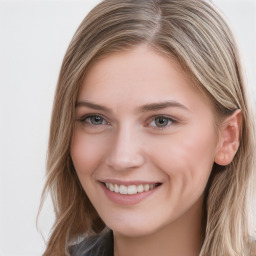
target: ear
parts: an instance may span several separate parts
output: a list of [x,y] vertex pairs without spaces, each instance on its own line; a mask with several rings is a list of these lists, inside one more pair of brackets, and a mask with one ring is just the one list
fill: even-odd
[[220,165],[225,166],[231,163],[238,149],[240,142],[241,133],[242,125],[242,115],[241,110],[236,110],[232,115],[225,118],[222,123],[220,128],[219,135],[219,140],[217,150],[215,157],[215,163]]

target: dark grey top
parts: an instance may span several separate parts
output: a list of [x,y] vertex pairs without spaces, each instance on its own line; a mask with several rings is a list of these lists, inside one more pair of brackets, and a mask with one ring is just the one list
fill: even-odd
[[86,238],[81,242],[78,244],[74,245],[69,248],[70,255],[73,256],[113,256],[113,234],[111,230],[107,230],[96,236]]

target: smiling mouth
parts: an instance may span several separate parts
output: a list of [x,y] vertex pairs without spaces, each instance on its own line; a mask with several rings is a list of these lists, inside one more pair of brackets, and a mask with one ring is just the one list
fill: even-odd
[[109,191],[114,192],[118,194],[128,195],[132,195],[141,193],[146,192],[155,188],[161,185],[160,183],[150,184],[129,185],[128,186],[124,185],[120,185],[111,183],[104,183],[105,186]]

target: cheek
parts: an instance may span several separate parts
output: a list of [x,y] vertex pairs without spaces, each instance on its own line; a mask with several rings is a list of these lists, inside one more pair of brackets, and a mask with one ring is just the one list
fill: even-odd
[[103,143],[103,139],[99,136],[91,136],[86,134],[82,131],[78,130],[75,129],[74,134],[72,139],[71,150],[71,157],[79,178],[84,175],[91,175],[93,172],[101,162],[106,151],[105,146],[104,148],[105,143]]
[[209,176],[211,171],[214,160],[216,143],[216,138],[213,126],[205,126],[203,129],[197,125],[193,125],[176,133],[171,135],[167,138],[155,141],[154,151],[152,154],[154,160],[160,168],[166,172],[172,182],[176,182],[183,189],[188,188],[192,186],[196,187],[206,185]]

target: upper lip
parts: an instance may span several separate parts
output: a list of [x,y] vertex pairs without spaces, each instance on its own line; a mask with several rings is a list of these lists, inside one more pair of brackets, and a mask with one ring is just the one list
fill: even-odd
[[133,180],[126,180],[110,179],[103,179],[98,181],[101,181],[99,182],[106,183],[110,183],[119,185],[123,185],[127,186],[131,185],[150,184],[159,184],[162,182],[153,181],[149,181]]

